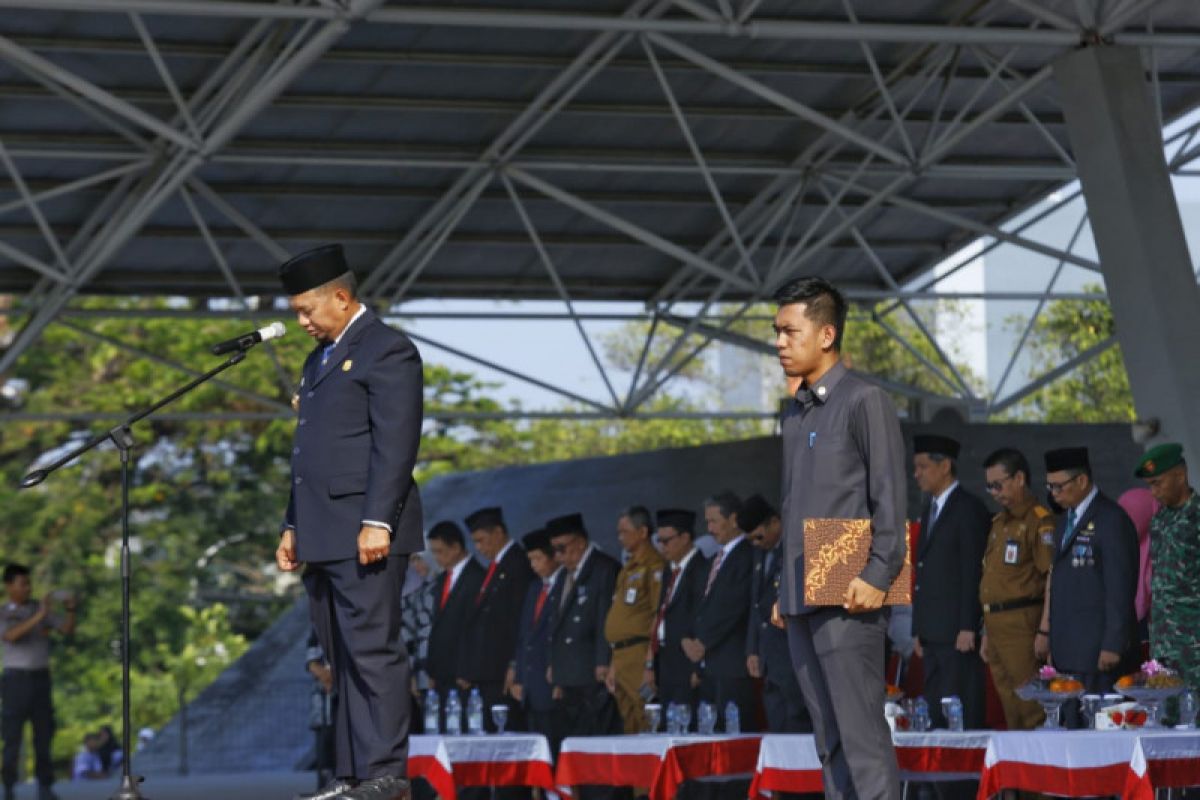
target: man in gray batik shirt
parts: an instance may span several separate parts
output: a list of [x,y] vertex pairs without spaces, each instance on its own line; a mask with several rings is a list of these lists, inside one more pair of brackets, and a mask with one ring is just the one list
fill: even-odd
[[[905,559],[905,448],[896,413],[887,395],[841,363],[840,346],[848,308],[842,295],[824,279],[806,278],[787,285],[777,294],[776,345],[780,362],[797,396],[781,420],[784,444],[783,485],[784,562],[780,592],[780,612],[787,618],[789,645],[797,677],[813,723],[827,798],[900,799],[899,774],[889,731],[882,711],[885,695],[884,652],[888,616],[883,604],[886,591],[899,573]],[[871,519],[872,541],[867,565],[848,587],[843,607],[807,607],[803,600],[804,520],[810,518]]]
[[5,800],[13,800],[25,722],[32,724],[37,778],[39,785],[39,800],[52,800],[55,796],[51,789],[53,778],[50,749],[54,726],[49,665],[49,634],[52,629],[68,634],[75,629],[74,599],[69,597],[62,600],[66,614],[64,619],[50,614],[48,601],[32,601],[29,569],[19,564],[9,564],[4,568],[3,579],[7,596],[0,613],[0,641],[3,651],[3,673],[0,694],[0,725],[3,741],[3,763],[2,772]]

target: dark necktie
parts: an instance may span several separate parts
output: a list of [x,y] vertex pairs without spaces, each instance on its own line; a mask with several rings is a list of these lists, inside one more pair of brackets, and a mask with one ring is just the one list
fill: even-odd
[[673,566],[671,573],[663,593],[654,625],[651,632],[651,648],[652,654],[656,655],[660,647],[659,630],[664,621],[667,608],[671,600],[675,585],[682,568],[678,566]]
[[720,568],[725,553],[723,547],[716,555],[713,561],[707,581],[704,595],[707,597],[714,583]]

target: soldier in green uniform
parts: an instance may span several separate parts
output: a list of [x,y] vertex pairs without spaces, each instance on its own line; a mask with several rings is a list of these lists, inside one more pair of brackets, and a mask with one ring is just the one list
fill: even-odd
[[652,519],[648,509],[635,505],[619,517],[617,527],[618,538],[628,557],[617,577],[612,602],[605,621],[605,636],[612,649],[612,662],[606,678],[607,687],[615,697],[626,734],[644,731],[644,715],[640,689],[643,678],[644,657],[657,611],[662,588],[662,575],[665,561],[651,543]]
[[1145,480],[1150,490],[1162,507],[1152,519],[1150,529],[1151,565],[1152,570],[1151,585],[1150,639],[1152,657],[1179,672],[1185,683],[1193,688],[1200,687],[1200,575],[1195,568],[1200,559],[1200,496],[1190,487],[1181,444],[1169,443],[1156,446],[1146,453],[1135,471],[1136,476]]
[[1018,450],[1005,448],[992,453],[984,462],[987,490],[1003,510],[994,517],[985,550],[979,592],[984,615],[984,629],[980,654],[988,662],[1009,730],[1032,730],[1042,723],[1044,715],[1039,703],[1018,699],[1014,690],[1029,679],[1038,668],[1037,645],[1044,658],[1047,645],[1048,620],[1044,618],[1046,581],[1054,556],[1054,515],[1038,502],[1030,489],[1030,469],[1026,458]]

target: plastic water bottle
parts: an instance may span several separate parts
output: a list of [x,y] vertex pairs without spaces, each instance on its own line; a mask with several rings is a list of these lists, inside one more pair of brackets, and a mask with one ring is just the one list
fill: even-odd
[[943,699],[943,714],[945,717],[948,730],[953,731],[960,732],[964,730],[963,709],[961,700],[956,694]]
[[729,701],[726,705],[724,710],[725,716],[725,732],[728,734],[740,734],[740,721],[738,708],[735,702]]
[[425,702],[424,721],[424,725],[425,733],[429,735],[435,735],[440,732],[439,719],[440,706],[438,694],[434,689],[429,689],[426,694]]
[[930,724],[930,720],[928,704],[924,697],[919,697],[916,702],[915,709],[915,718],[913,721],[912,729],[918,731],[925,731],[929,730]]
[[462,732],[462,708],[457,690],[452,689],[448,694],[445,712],[445,733],[448,735],[460,735]]
[[477,687],[472,687],[469,697],[467,708],[467,715],[468,733],[472,735],[478,735],[482,734],[484,730],[483,715],[483,703],[482,698]]

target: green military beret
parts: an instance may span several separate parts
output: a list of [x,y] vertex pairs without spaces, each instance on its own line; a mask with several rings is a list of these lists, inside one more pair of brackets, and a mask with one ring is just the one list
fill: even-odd
[[1141,478],[1147,478],[1159,476],[1174,467],[1184,462],[1182,445],[1177,443],[1165,443],[1157,445],[1146,452],[1135,470],[1135,476]]

